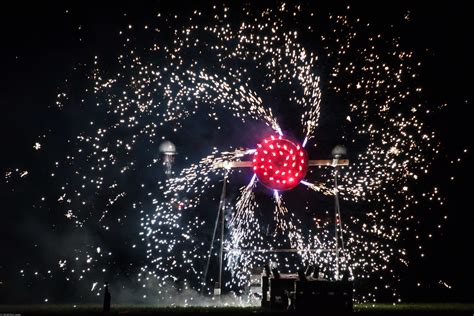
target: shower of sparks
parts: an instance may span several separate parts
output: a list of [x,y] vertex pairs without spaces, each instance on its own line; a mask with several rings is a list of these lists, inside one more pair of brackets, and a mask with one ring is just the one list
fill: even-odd
[[[301,113],[302,144],[308,151],[318,143],[318,120],[331,110],[331,105],[322,103],[324,96],[320,82],[331,92],[347,100],[347,117],[342,123],[344,143],[356,148],[364,148],[351,156],[351,165],[340,170],[338,191],[342,200],[360,203],[360,211],[341,216],[345,243],[340,256],[340,268],[356,279],[382,278],[385,290],[393,291],[394,300],[398,300],[396,285],[399,279],[396,266],[409,264],[410,259],[403,245],[407,237],[415,235],[420,220],[411,210],[415,204],[434,201],[442,206],[443,200],[437,187],[413,190],[420,178],[427,174],[440,149],[435,133],[427,127],[430,112],[420,100],[421,87],[416,86],[418,64],[410,52],[403,51],[396,40],[375,34],[364,37],[359,30],[370,34],[370,28],[357,19],[330,15],[326,20],[333,28],[330,34],[321,34],[309,27],[303,31],[320,44],[321,51],[313,52],[300,43],[300,32],[285,25],[287,17],[314,16],[299,6],[292,7],[284,4],[275,9],[266,9],[258,13],[245,9],[245,15],[237,25],[230,17],[231,13],[225,5],[214,7],[211,13],[196,11],[190,16],[157,17],[157,27],[129,27],[119,32],[124,41],[124,51],[117,59],[120,70],[114,74],[102,68],[99,56],[95,56],[88,86],[77,101],[65,92],[58,93],[57,104],[61,111],[79,105],[91,114],[82,131],[67,141],[72,147],[70,152],[53,163],[50,175],[59,186],[53,195],[42,195],[42,200],[52,202],[65,218],[80,229],[92,225],[105,234],[114,234],[132,224],[132,211],[140,216],[141,234],[129,237],[128,245],[133,248],[140,242],[146,245],[146,263],[136,262],[131,268],[153,299],[172,303],[175,293],[168,285],[182,279],[185,289],[199,288],[204,272],[204,264],[209,255],[209,237],[198,233],[212,231],[212,223],[203,219],[197,209],[209,190],[217,186],[227,172],[231,183],[234,171],[221,168],[227,161],[250,160],[256,149],[231,149],[225,152],[213,147],[211,154],[184,168],[160,184],[159,192],[151,192],[136,174],[138,168],[157,169],[162,166],[153,162],[156,156],[141,162],[144,148],[154,153],[161,140],[180,134],[190,120],[212,121],[217,130],[224,130],[221,119],[231,116],[240,123],[261,122],[279,134],[283,134],[270,96],[284,85],[290,92],[286,103]],[[320,219],[326,210],[311,209],[311,228],[307,231],[300,228],[304,219],[295,217],[282,192],[275,191],[267,202],[276,205],[273,216],[277,229],[269,236],[263,236],[254,189],[260,185],[254,175],[249,183],[241,188],[235,200],[226,202],[226,209],[232,211],[225,243],[225,268],[232,276],[225,286],[237,285],[241,288],[248,284],[251,270],[271,261],[276,262],[282,270],[292,270],[294,261],[320,264],[324,278],[333,279],[335,241],[331,230],[334,224]],[[91,291],[99,296],[102,287],[96,283],[102,280],[96,272],[106,272],[114,255],[105,244],[77,248],[77,257],[57,258],[59,271],[52,274],[88,283]],[[333,195],[333,169],[317,168],[317,174],[308,173],[301,184],[309,188],[307,199],[313,194]],[[134,44],[134,32],[156,33],[159,40],[142,51]],[[361,301],[375,301],[378,292],[372,288],[356,288],[356,298]],[[143,194],[142,199],[123,204],[129,193],[130,180]],[[6,180],[26,177],[30,172],[17,169],[5,173]],[[43,139],[32,146],[41,154],[46,153],[47,139]],[[288,258],[272,253],[273,249],[296,249]],[[167,28],[168,19],[183,27],[176,29]],[[145,207],[144,199],[153,201],[153,209]],[[100,196],[106,203],[91,202]],[[327,76],[322,76],[322,68],[329,69]],[[420,238],[420,254],[424,247]]]

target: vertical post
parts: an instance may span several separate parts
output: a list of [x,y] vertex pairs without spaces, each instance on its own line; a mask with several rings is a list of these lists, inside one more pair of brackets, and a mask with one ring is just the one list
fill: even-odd
[[[210,245],[210,247],[206,265],[205,270],[202,281],[201,294],[206,284],[207,276],[210,263],[210,259],[212,255],[212,251],[214,242],[221,213],[224,218],[224,212],[223,210],[225,205],[226,185],[228,176],[227,169],[224,175],[224,179],[218,210],[212,238]],[[222,264],[222,258],[223,247],[222,249],[223,244],[222,239],[223,241],[223,229],[221,235],[221,250],[219,266],[220,268]],[[218,293],[214,295],[220,295],[221,286],[219,283]],[[221,269],[219,272],[219,282],[221,282]],[[223,218],[221,226],[224,222]],[[214,287],[214,292],[216,289]]]
[[220,214],[221,212],[221,228],[220,245],[219,266],[219,274],[218,278],[219,286],[219,296],[222,292],[222,277],[223,263],[224,241],[225,218],[225,200],[226,192],[227,172],[224,178],[224,182],[222,191],[221,196],[221,204],[222,202]]
[[334,171],[334,185],[335,207],[335,259],[335,277],[336,281],[339,280],[339,243],[338,224],[340,209],[338,191],[338,181],[337,183],[339,168],[336,164]]

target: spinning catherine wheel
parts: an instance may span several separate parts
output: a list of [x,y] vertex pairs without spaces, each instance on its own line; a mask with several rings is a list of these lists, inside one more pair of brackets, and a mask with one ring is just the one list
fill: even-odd
[[254,154],[252,162],[253,169],[260,182],[271,189],[278,190],[288,190],[293,188],[303,179],[306,174],[308,163],[307,153],[301,146],[287,139],[280,135],[279,137],[272,136],[263,140],[261,143],[257,144],[257,148]]

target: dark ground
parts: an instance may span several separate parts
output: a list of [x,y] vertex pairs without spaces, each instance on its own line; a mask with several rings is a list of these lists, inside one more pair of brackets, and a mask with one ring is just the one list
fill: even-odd
[[[108,315],[217,315],[272,315],[276,314],[281,315],[287,314],[298,315],[304,314],[323,315],[334,315],[334,312],[322,312],[315,306],[314,310],[302,312],[298,311],[297,313],[277,312],[265,310],[255,307],[185,307],[168,308],[142,305],[120,305],[113,307]],[[452,304],[434,303],[432,304],[402,304],[396,305],[386,304],[364,305],[356,305],[352,314],[359,315],[421,315],[474,315],[474,304]],[[0,305],[0,313],[20,313],[24,315],[66,314],[75,315],[91,314],[96,315],[104,314],[100,305],[78,305],[76,308],[71,305],[50,305]]]

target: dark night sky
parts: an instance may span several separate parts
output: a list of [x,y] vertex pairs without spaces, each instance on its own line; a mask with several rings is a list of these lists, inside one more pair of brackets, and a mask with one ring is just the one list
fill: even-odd
[[[351,4],[352,13],[371,23],[382,32],[401,37],[403,45],[411,48],[423,63],[421,79],[427,104],[448,104],[442,115],[435,116],[431,122],[445,148],[442,156],[457,159],[465,147],[470,150],[456,166],[435,165],[434,174],[451,174],[457,180],[440,186],[447,198],[449,220],[441,235],[435,237],[432,243],[427,245],[426,258],[414,260],[410,272],[406,276],[406,288],[402,288],[413,300],[432,299],[465,300],[474,301],[474,292],[470,287],[474,281],[472,248],[474,219],[474,210],[471,205],[472,145],[471,131],[472,83],[473,66],[471,43],[474,26],[467,1],[433,2],[423,4],[419,1],[365,1],[364,4]],[[127,5],[81,1],[73,4],[31,4],[21,1],[0,10],[0,97],[2,146],[0,168],[2,175],[10,167],[34,168],[36,155],[32,147],[38,136],[54,126],[56,138],[71,133],[75,127],[73,113],[68,120],[60,121],[53,109],[58,88],[78,63],[91,60],[94,55],[100,55],[105,60],[114,58],[121,44],[116,32],[125,25],[144,23],[153,19],[155,11],[188,12],[194,8],[183,8],[184,3],[175,1],[135,1]],[[26,231],[23,224],[31,214],[29,194],[35,187],[25,187],[21,207],[11,197],[11,187],[1,183],[0,227],[0,282],[20,260],[37,232]],[[329,12],[347,6],[346,2],[316,6]],[[397,23],[408,11],[411,20],[409,24],[392,29],[387,26]],[[417,291],[408,280],[426,280],[425,286]],[[438,285],[440,279],[454,286],[449,292]],[[198,8],[207,6],[201,2],[193,5]],[[238,2],[229,2],[238,8]]]

